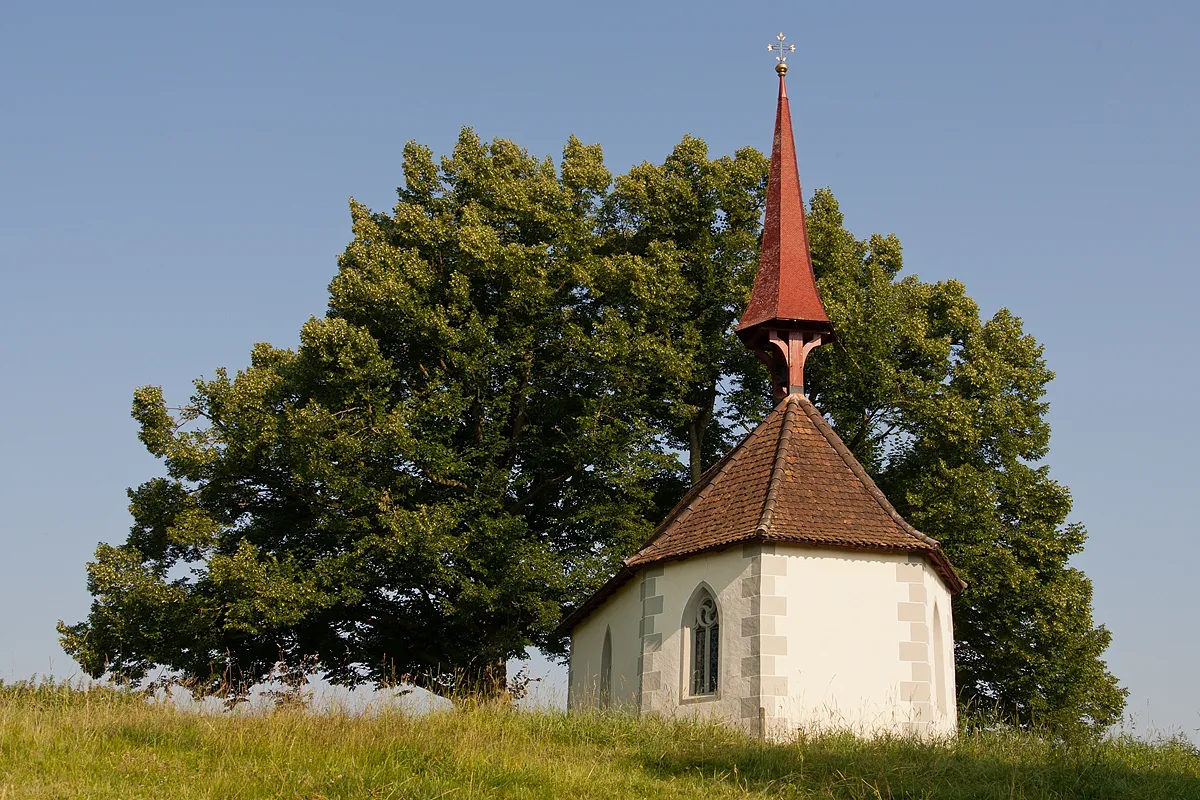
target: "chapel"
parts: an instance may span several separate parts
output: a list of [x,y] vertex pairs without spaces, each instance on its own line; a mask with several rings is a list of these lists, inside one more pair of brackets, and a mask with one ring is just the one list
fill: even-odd
[[936,540],[914,529],[898,513],[804,393],[804,361],[811,349],[834,341],[835,333],[820,298],[812,266],[785,80],[786,56],[778,56],[778,96],[760,265],[737,335],[770,369],[778,403],[766,419],[698,480],[650,537],[595,594],[568,614],[558,630],[570,636],[568,707],[622,708],[666,716],[715,718],[770,739],[786,738],[798,730],[851,730],[859,734],[953,734],[957,723],[951,599],[965,587]]

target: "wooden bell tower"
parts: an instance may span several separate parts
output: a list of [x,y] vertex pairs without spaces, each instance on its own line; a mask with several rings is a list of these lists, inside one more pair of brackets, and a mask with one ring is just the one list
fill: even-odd
[[[809,246],[786,87],[787,57],[780,55],[776,70],[779,76],[779,90],[760,263],[749,304],[737,328],[738,337],[770,367],[776,399],[804,391],[803,367],[808,354],[815,347],[835,340],[834,332],[817,290]],[[771,47],[782,52],[795,46],[785,47],[781,44]]]

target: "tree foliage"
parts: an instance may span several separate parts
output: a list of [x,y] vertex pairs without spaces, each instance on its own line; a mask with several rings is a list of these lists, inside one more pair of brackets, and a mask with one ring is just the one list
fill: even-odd
[[1126,696],[1100,658],[1112,637],[1092,620],[1090,581],[1068,561],[1082,549],[1087,534],[1081,524],[1067,522],[1071,507],[1070,491],[1051,477],[1044,463],[1051,437],[1044,394],[1053,374],[1046,366],[1042,348],[1009,310],[1002,308],[986,321],[959,281],[924,283],[914,276],[901,277],[901,247],[894,235],[858,240],[846,230],[836,200],[826,189],[815,194],[808,220],[816,273],[839,343],[816,350],[807,371],[810,395],[898,509],[915,527],[939,539],[969,587],[955,602],[956,665],[960,702],[974,710],[1062,730],[1082,725],[1100,730],[1118,721]]
[[[767,376],[733,334],[754,278],[768,162],[752,148],[710,161],[704,142],[686,136],[661,165],[644,163],[612,182],[598,149],[571,139],[558,166],[501,139],[487,144],[465,129],[452,154],[437,163],[427,148],[409,143],[396,208],[383,215],[351,201],[353,239],[340,258],[326,316],[305,323],[295,351],[257,344],[247,370],[198,381],[188,405],[170,409],[155,386],[138,389],[133,402],[142,441],[167,472],[130,492],[134,524],[124,545],[101,545],[87,571],[94,603],[86,621],[60,627],[63,644],[89,674],[141,679],[157,666],[187,676],[201,692],[216,690],[231,672],[251,682],[269,675],[277,662],[313,664],[336,683],[383,681],[401,674],[439,692],[458,679],[477,687],[495,680],[503,662],[534,645],[558,653],[563,643],[551,633],[564,605],[577,602],[606,579],[692,481],[770,408]],[[813,197],[809,228],[819,285],[840,342],[815,351],[806,370],[811,397],[913,525],[939,538],[970,587],[955,603],[959,698],[1026,722],[1103,727],[1119,716],[1125,695],[1100,659],[1110,635],[1091,621],[1090,582],[1068,563],[1086,539],[1083,527],[1068,522],[1070,493],[1048,475],[1045,388],[1051,377],[1040,346],[1005,309],[985,321],[961,284],[902,277],[901,246],[894,235],[859,240],[847,231],[833,195],[824,189]]]
[[732,334],[752,288],[758,260],[759,238],[769,161],[752,147],[739,150],[734,156],[709,161],[706,143],[687,135],[660,166],[644,162],[619,179],[603,204],[599,232],[607,252],[635,255],[652,265],[652,273],[671,288],[652,301],[634,287],[618,287],[612,298],[624,317],[635,318],[671,348],[672,356],[681,368],[656,379],[650,391],[649,413],[672,447],[687,453],[691,482],[736,443],[739,431],[754,426],[770,409],[770,386],[754,355]]
[[469,129],[439,166],[427,149],[411,143],[405,149],[405,185],[390,216],[351,203],[354,238],[340,259],[326,317],[305,323],[296,352],[256,345],[248,370],[197,382],[189,405],[169,411],[158,388],[139,388],[133,404],[144,444],[166,464],[167,474],[130,492],[134,529],[123,547],[101,546],[89,571],[89,587],[96,597],[88,622],[62,629],[64,644],[89,673],[140,678],[158,664],[216,688],[231,671],[246,681],[263,679],[277,662],[313,659],[332,681],[350,684],[405,675],[434,689],[483,679],[531,643],[554,648],[550,634],[565,601],[582,593],[641,541],[682,485],[678,467],[640,411],[647,403],[645,375],[670,373],[669,350],[598,301],[595,286],[638,271],[637,259],[600,256],[594,231],[595,205],[611,181],[598,149],[571,140],[560,170],[504,140],[485,145]]

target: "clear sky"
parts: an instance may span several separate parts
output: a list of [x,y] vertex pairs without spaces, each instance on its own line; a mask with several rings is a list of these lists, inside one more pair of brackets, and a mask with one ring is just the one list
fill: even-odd
[[76,669],[57,646],[53,623],[82,619],[88,608],[83,566],[99,540],[120,542],[128,528],[125,489],[157,474],[128,414],[134,386],[160,383],[171,401],[185,401],[193,377],[243,366],[254,341],[292,346],[305,319],[323,313],[336,256],[349,239],[348,197],[383,210],[393,205],[404,141],[415,139],[444,154],[464,124],[557,158],[570,133],[602,144],[611,170],[662,159],[685,132],[707,139],[713,154],[770,145],[777,82],[765,46],[782,29],[797,46],[789,82],[802,183],[833,188],[855,233],[896,232],[904,243],[906,266],[926,279],[960,278],[987,313],[1007,305],[1042,343],[1058,377],[1051,387],[1052,471],[1071,487],[1091,541],[1076,563],[1094,579],[1096,617],[1114,632],[1109,665],[1128,688],[1137,729],[1200,730],[1196,496],[1200,434],[1191,413],[1198,387],[1193,338],[1197,293],[1200,102],[1195,59],[1200,6],[1182,0],[951,2],[691,2],[329,3],[72,3],[7,0],[0,13],[0,678]]

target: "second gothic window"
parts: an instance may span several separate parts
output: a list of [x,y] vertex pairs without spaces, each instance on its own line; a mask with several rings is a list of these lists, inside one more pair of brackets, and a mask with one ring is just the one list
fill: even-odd
[[719,616],[714,598],[705,591],[696,606],[696,616],[693,623],[692,690],[693,695],[715,694],[718,687],[719,663]]

